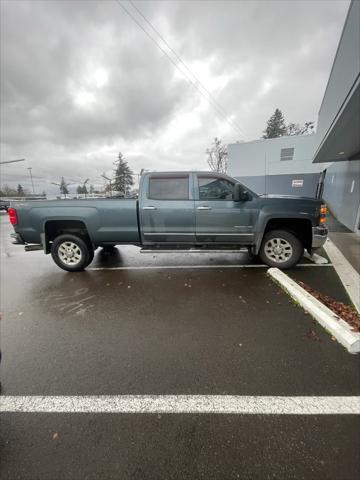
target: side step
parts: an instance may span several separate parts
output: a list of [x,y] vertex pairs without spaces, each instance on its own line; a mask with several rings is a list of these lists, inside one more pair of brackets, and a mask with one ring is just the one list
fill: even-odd
[[222,249],[218,250],[212,249],[157,249],[141,248],[139,253],[195,253],[248,253],[248,249],[246,248],[239,249],[233,250]]
[[27,245],[25,246],[25,250],[26,252],[30,251],[43,250],[43,246],[40,244],[34,244],[32,245]]

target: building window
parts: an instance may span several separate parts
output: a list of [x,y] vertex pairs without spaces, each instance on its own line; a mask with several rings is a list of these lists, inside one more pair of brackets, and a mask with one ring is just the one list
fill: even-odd
[[280,154],[280,160],[282,161],[286,161],[293,160],[294,152],[294,148],[282,148]]

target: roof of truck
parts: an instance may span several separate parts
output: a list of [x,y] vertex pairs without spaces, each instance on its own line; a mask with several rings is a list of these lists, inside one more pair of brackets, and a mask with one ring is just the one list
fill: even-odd
[[197,174],[216,175],[223,175],[228,176],[227,174],[219,172],[211,171],[200,171],[194,170],[188,171],[190,170],[186,170],[182,171],[147,171],[142,174],[188,174],[193,173]]

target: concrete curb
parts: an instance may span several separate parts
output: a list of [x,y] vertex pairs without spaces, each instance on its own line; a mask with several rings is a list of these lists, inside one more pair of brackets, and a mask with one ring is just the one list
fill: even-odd
[[360,333],[353,332],[348,324],[334,313],[327,307],[305,290],[287,275],[277,268],[270,268],[267,272],[282,288],[288,292],[290,296],[308,312],[333,336],[351,353],[355,354],[360,352]]

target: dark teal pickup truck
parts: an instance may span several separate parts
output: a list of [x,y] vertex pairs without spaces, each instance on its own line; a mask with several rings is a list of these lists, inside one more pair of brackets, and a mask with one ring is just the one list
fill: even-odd
[[50,253],[58,266],[69,271],[83,270],[92,262],[96,248],[125,244],[137,245],[145,249],[167,250],[239,250],[246,248],[269,266],[276,266],[283,269],[292,267],[300,260],[305,248],[309,253],[323,245],[327,237],[326,218],[326,206],[318,199],[301,197],[258,195],[227,175],[205,172],[152,172],[141,176],[138,199],[87,199],[14,202],[8,210],[10,220],[14,227],[14,243],[25,245],[26,250],[43,249],[46,254]]

